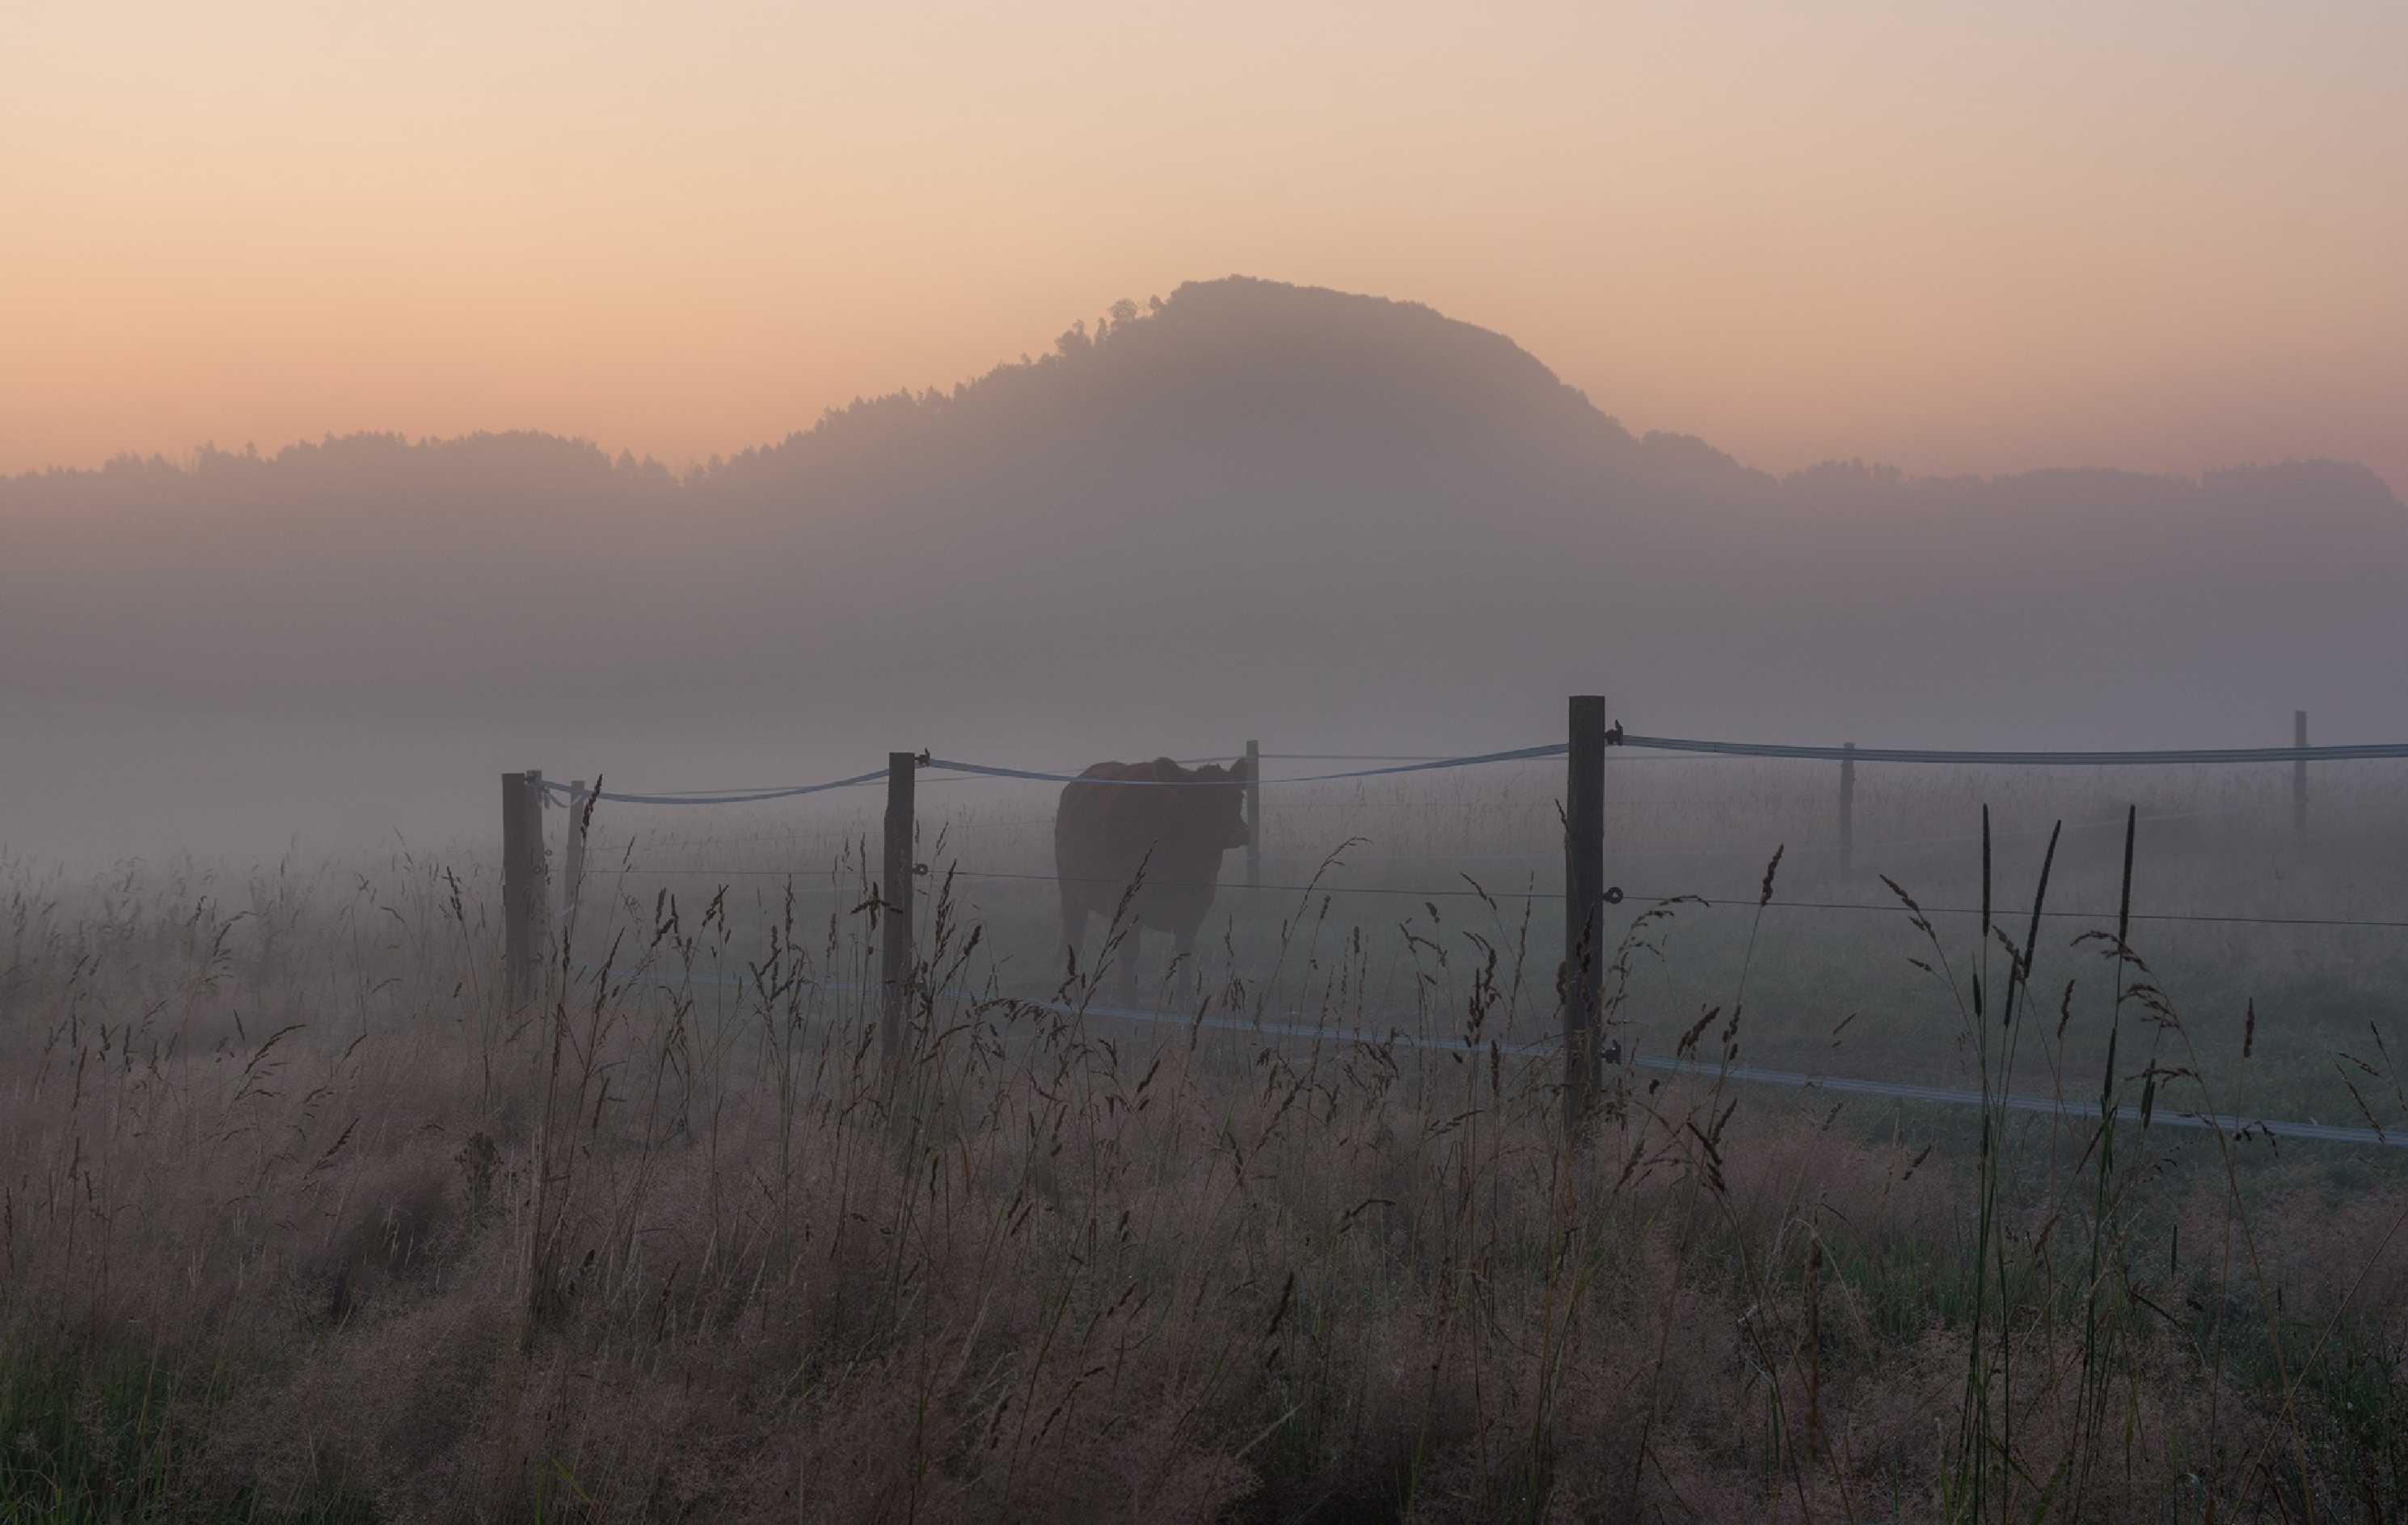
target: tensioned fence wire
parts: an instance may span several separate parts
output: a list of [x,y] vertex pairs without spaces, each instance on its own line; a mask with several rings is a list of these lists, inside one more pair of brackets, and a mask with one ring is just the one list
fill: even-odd
[[2172,766],[2196,764],[2266,764],[2408,758],[2408,743],[2126,751],[2018,751],[1883,748],[1737,742],[1624,735],[1620,746],[1713,755],[1838,761],[2035,767]]
[[[1322,783],[1428,771],[1562,755],[1568,752],[1568,744],[1560,742],[1515,749],[1394,764],[1353,770],[1259,780],[1262,786]],[[1228,787],[1230,780],[1164,780],[1091,779],[1079,774],[1009,768],[931,757],[923,767],[981,776],[1064,784],[1084,783],[1113,786],[1159,787]]]
[[[2097,1117],[2096,1107],[2048,1097],[1971,1090],[1807,1073],[1633,1053],[1629,1062],[1636,1068],[1710,1079],[1860,1095],[1941,1105],[1991,1107],[2090,1121]],[[1088,1002],[1025,1001],[1017,1004],[1059,1012],[1148,1024],[1197,1028],[1317,1043],[1336,1041],[1451,1052],[1477,1058],[1488,1052],[1484,1046],[1455,1039],[1432,1039],[1393,1030],[1376,1039],[1362,1031],[1143,1010]],[[2408,1139],[2379,1128],[2358,1129],[2316,1123],[2125,1105],[2115,1109],[2118,1121],[2214,1129],[2239,1136],[2254,1129],[2281,1137],[2389,1147],[2408,1147]],[[1496,1046],[1500,1057],[1545,1059],[1561,1055],[1561,1038]]]
[[[1501,900],[1555,900],[1564,898],[1561,887],[1524,890],[1300,885],[1215,885],[1211,887],[1302,895],[1369,895],[1427,899]],[[1713,910],[1784,909],[1814,911],[1901,914],[1909,909],[1899,902],[1761,899],[1754,894],[1713,899],[1696,895],[1653,895],[1624,892],[1621,902],[1643,905],[1691,904]],[[2133,911],[2128,915],[2132,921],[2408,930],[2408,920]],[[1058,875],[963,870],[953,874],[958,879],[1065,882]],[[2110,910],[2060,910],[2041,911],[2042,918],[2114,922],[2119,913]],[[1921,915],[1981,915],[1978,907],[1916,906]],[[1172,887],[1203,887],[1202,882],[1163,882]],[[1125,884],[1117,879],[1090,878],[1067,882]],[[1993,911],[1994,920],[2013,920]]]
[[712,805],[758,803],[795,798],[866,784],[884,779],[888,771],[882,768],[873,771],[815,784],[734,791],[671,792],[638,793],[583,789],[548,778],[539,781],[546,795],[576,802],[588,800],[654,805]]
[[[1153,886],[1305,896],[1361,896],[1399,897],[1417,900],[1476,899],[1489,902],[1558,900],[1565,895],[1560,886],[1519,890],[1473,887],[1429,887],[1149,880]],[[1771,909],[1899,914],[1911,909],[1899,902],[1761,899],[1756,894],[1721,897],[1623,892],[1619,902],[1644,906],[1690,905],[1715,911]],[[2128,919],[2137,922],[2400,930],[2408,928],[2408,919],[2270,915],[2234,913],[2132,912]],[[727,869],[641,866],[587,869],[587,874],[796,881],[797,890],[812,887],[852,893],[853,885],[809,885],[806,882],[822,874],[778,869]],[[956,868],[931,871],[930,878],[972,881],[1127,885],[1126,879]],[[2042,910],[2044,919],[2113,922],[2119,913],[2102,908],[2095,910]],[[1911,910],[1925,916],[1971,916],[1984,914],[1977,907],[1918,905]],[[1993,908],[1993,920],[2014,919]]]
[[[1724,741],[1624,734],[1612,744],[1690,755],[1882,763],[2032,767],[2232,765],[2408,759],[2408,743],[2123,751],[2019,751],[1852,747]],[[1364,769],[1258,780],[1260,786],[1307,784],[1395,776],[1567,755],[1567,742],[1439,757],[1385,755],[1266,754],[1299,760],[1397,760]],[[746,790],[630,792],[580,790],[553,779],[541,780],[546,794],[568,799],[665,805],[748,804],[780,800],[873,784],[888,776],[882,769],[821,784]],[[1091,779],[1082,774],[976,763],[923,755],[919,768],[968,777],[1114,787],[1230,787],[1228,780]],[[1560,898],[1561,889],[1490,890],[1466,879],[1472,888],[1312,885],[1220,885],[1216,888],[1270,893],[1401,896],[1426,899],[1541,899]],[[2135,919],[2166,922],[2391,929],[2408,928],[2408,921],[2374,918],[2272,916],[2202,913],[2135,913]],[[796,878],[791,870],[686,868],[625,864],[588,866],[588,872],[736,878]],[[1900,908],[1877,902],[1765,900],[1763,908],[1882,913]],[[1680,901],[1720,909],[1758,904],[1753,897],[1629,896],[1625,898],[1646,905]],[[955,878],[1063,883],[1059,875],[955,869]],[[1622,856],[1633,860],[1679,856],[1740,856],[1719,850],[1643,849]],[[1856,851],[1977,840],[1964,837],[1860,843]],[[1547,855],[1484,855],[1487,861],[1536,861]],[[2246,812],[2191,812],[2144,818],[2157,820]],[[1930,914],[1973,914],[1968,907],[1929,908]],[[2054,912],[2051,916],[2098,920],[2097,913]],[[2122,822],[2086,822],[2068,829],[2095,829]]]
[[[596,855],[652,845],[689,848],[720,844],[791,848],[852,842],[864,836],[867,827],[812,831],[793,828],[695,836],[681,834],[652,843],[640,833],[609,841],[590,840],[586,851]],[[1959,845],[1983,840],[1978,831],[1859,840],[1854,845],[1807,844],[1786,848],[1790,858]],[[1561,856],[1556,849],[1484,853],[1393,853],[1348,854],[1347,864],[1426,863],[1540,863]],[[1337,810],[1461,808],[1553,810],[1555,801],[1339,800],[1287,802],[1282,810],[1320,809]],[[1617,846],[1612,853],[1617,861],[1761,859],[1760,849],[1742,847]],[[2280,814],[2291,807],[2276,803],[2156,813],[2138,816],[2138,825]],[[1028,816],[992,821],[947,819],[942,828],[949,836],[974,832],[1049,828],[1056,824],[1054,816]],[[2065,835],[2123,827],[2127,821],[2122,815],[2062,824]],[[1610,807],[1638,807],[1658,803],[1692,807],[1697,801],[1669,797],[1609,798],[1601,802]],[[1992,841],[2041,837],[2057,827],[2001,827],[1989,833]],[[1290,849],[1266,857],[1314,856]]]
[[[1450,1053],[1477,1059],[1492,1052],[1506,1059],[1547,1061],[1561,1056],[1562,1038],[1490,1044],[1412,1034],[1394,1028],[1378,1030],[1193,1013],[1152,1011],[1088,1000],[1076,1002],[1006,997],[995,1002],[1025,1010],[1048,1011],[1078,1020],[1090,1017],[1294,1043],[1340,1043]],[[1639,1054],[1633,1046],[1626,1062],[1634,1068],[1693,1077],[1947,1106],[1994,1107],[2086,1122],[2098,1120],[2097,1105],[2051,1097],[1981,1091]],[[2164,1107],[2117,1106],[2118,1121],[2217,1130],[2238,1137],[2255,1131],[2281,1138],[2396,1148],[2408,1146],[2408,1136],[2377,1127],[2365,1129]],[[749,986],[758,984],[752,977],[685,970],[677,976],[685,983]],[[843,982],[810,982],[859,994],[878,987]]]
[[[887,778],[887,769],[883,769],[814,784],[737,790],[630,792],[578,790],[573,784],[549,778],[539,781],[547,795],[568,800],[597,799],[609,802],[660,805],[708,805],[761,803],[868,784]],[[1330,782],[1565,755],[1569,747],[1561,742],[1498,752],[1412,761],[1354,770],[1258,781],[1264,786]],[[920,768],[971,776],[1063,784],[1086,783],[1112,786],[1180,787],[1228,787],[1228,779],[1177,781],[1084,778],[1082,774],[993,766],[930,757],[921,761]]]
[[[1623,747],[1703,755],[1854,762],[2030,767],[2174,766],[2202,764],[2265,764],[2408,759],[2408,743],[2100,751],[2035,751],[1891,748],[1725,741],[1625,734],[1612,743]],[[659,805],[705,805],[757,803],[868,784],[887,776],[882,769],[820,784],[737,790],[631,792],[582,791],[552,778],[540,781],[547,793],[565,798]],[[1407,757],[1365,769],[1258,780],[1261,786],[1336,782],[1566,755],[1568,743],[1557,743],[1442,757]],[[921,767],[966,775],[1039,782],[1149,787],[1226,786],[1226,781],[1110,780],[1059,771],[1012,768],[929,757]],[[1374,760],[1378,755],[1268,754],[1295,760]]]

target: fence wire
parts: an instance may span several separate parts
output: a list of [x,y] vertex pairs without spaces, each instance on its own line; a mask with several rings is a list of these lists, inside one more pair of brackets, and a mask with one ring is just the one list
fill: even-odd
[[[1743,742],[1616,734],[1618,746],[1689,755],[1879,763],[2072,768],[2124,766],[2251,765],[2408,758],[2408,743],[2127,751],[2008,751],[1846,747]],[[1264,786],[1333,783],[1564,756],[1570,749],[1561,742],[1450,756],[1354,754],[1263,754],[1284,760],[1371,762],[1378,766],[1257,781]],[[550,778],[540,781],[549,798],[655,805],[754,804],[871,784],[888,776],[882,769],[819,784],[743,790],[635,792],[580,790]],[[1532,900],[1561,898],[1561,887],[1492,891],[1465,875],[1466,887],[1217,883],[1211,887],[1244,892]],[[953,782],[987,779],[1132,787],[1229,787],[1226,780],[1096,780],[1082,775],[921,755],[921,769],[958,775]],[[2378,918],[2135,912],[2135,921],[2381,929],[2408,928],[2408,921]],[[1741,906],[1828,912],[1896,913],[1901,907],[1879,902],[1734,899],[1629,894],[1624,898],[1642,904],[1692,903],[1714,909]],[[587,874],[809,880],[788,870],[674,866],[624,861],[631,839],[617,863],[587,862]],[[1800,855],[1947,845],[1980,840],[1976,833],[1801,848]],[[1748,850],[1654,848],[1616,855],[1629,862],[1754,856]],[[1061,875],[956,868],[957,879],[1066,883]],[[2172,812],[2141,818],[2143,823],[2267,813],[2280,807]],[[1286,808],[1430,808],[1430,804],[1407,801],[1299,801]],[[1542,862],[1552,853],[1456,855],[1468,862]],[[836,839],[835,832],[804,839],[763,832],[752,840],[794,846]],[[965,824],[964,830],[1039,826],[1045,819]],[[2125,824],[2122,817],[2065,826],[2072,833]],[[1936,907],[1924,910],[1934,915],[1975,914],[1970,907]],[[2100,920],[2100,913],[2056,911],[2048,916]],[[1156,881],[1157,885],[1204,888],[1203,883]],[[1632,798],[1608,803],[1641,806],[1650,801]],[[1421,855],[1420,861],[1446,861],[1449,855]],[[737,842],[747,838],[727,835],[700,842]]]
[[[1874,763],[2082,768],[2121,766],[2251,765],[2408,758],[2408,742],[2308,746],[2101,751],[2023,751],[1899,748],[1744,742],[1617,734],[1609,739],[1623,748],[1699,755]],[[1484,753],[1428,758],[1409,755],[1265,754],[1269,757],[1290,760],[1376,761],[1382,766],[1256,781],[1263,786],[1328,783],[1567,755],[1568,743],[1557,742]],[[708,805],[759,803],[872,784],[887,776],[883,769],[812,784],[711,791],[582,792],[552,778],[540,781],[545,793],[561,799],[594,798],[612,802],[663,805]],[[1062,784],[1080,783],[1144,787],[1226,786],[1226,781],[1098,780],[1079,774],[923,756],[922,768],[970,776]]]

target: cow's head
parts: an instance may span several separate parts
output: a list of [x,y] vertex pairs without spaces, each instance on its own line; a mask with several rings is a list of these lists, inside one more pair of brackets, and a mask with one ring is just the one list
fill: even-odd
[[1244,811],[1245,786],[1254,779],[1250,763],[1242,758],[1226,769],[1211,764],[1199,770],[1201,776],[1222,786],[1198,789],[1194,792],[1202,798],[1202,807],[1216,842],[1224,850],[1244,847],[1250,840]]

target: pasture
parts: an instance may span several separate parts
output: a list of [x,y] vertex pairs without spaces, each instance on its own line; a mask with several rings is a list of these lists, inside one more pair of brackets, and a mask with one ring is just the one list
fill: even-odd
[[[89,879],[8,864],[0,1000],[0,1518],[344,1519],[2074,1519],[2395,1518],[2408,1503],[2408,1152],[2100,1122],[2100,1101],[2404,1130],[2402,973],[2408,922],[2408,795],[2397,762],[2319,767],[2307,834],[2293,832],[2287,769],[1858,770],[1853,863],[1841,865],[1829,766],[1616,754],[1608,765],[1609,1029],[1626,1053],[2064,1099],[2062,1115],[1888,1103],[1616,1067],[1604,1107],[1568,1140],[1559,1102],[1560,762],[1267,789],[1260,887],[1232,853],[1195,968],[1169,970],[1158,937],[1138,974],[1156,1023],[1126,1020],[1101,929],[1073,971],[1058,951],[1050,786],[993,779],[920,783],[920,969],[907,1063],[879,1061],[876,791],[760,806],[595,808],[581,887],[530,1002],[505,999],[493,845],[315,865],[135,864]],[[2139,807],[2128,946],[2114,944],[2128,804]],[[2037,934],[2030,915],[2050,827],[2063,820]]]

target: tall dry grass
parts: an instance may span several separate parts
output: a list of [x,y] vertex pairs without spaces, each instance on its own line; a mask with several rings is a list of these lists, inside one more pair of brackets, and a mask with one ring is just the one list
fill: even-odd
[[[1543,914],[1472,894],[1412,916],[1395,977],[1372,927],[1297,895],[1251,946],[1230,934],[1201,979],[1164,979],[1197,1022],[1139,1028],[1087,1010],[1098,974],[1034,969],[937,875],[904,1063],[882,1073],[875,1042],[878,888],[842,848],[820,881],[645,894],[601,881],[525,1007],[499,999],[491,879],[408,857],[311,873],[169,866],[86,882],[15,871],[0,992],[0,1500],[67,1518],[156,1518],[1024,1519],[2178,1519],[2395,1518],[2408,1506],[2408,1190],[2388,1163],[2099,1122],[2101,1090],[2196,1106],[2207,1065],[2131,926],[2086,942],[1997,906],[1973,937],[1899,907],[1923,949],[1924,1011],[1996,1096],[2071,1053],[2114,1058],[2047,1081],[2076,1100],[2069,1115],[1905,1114],[1630,1072],[1579,1138],[1565,1139],[1552,1063],[1510,1053],[1555,1000]],[[1777,981],[1766,870],[1742,950],[1666,1046],[1728,1066]],[[1698,907],[1635,910],[1612,964],[1612,1018],[1626,1037],[1656,1019],[1641,987]],[[2371,1112],[2397,1095],[2388,1054],[2369,1043],[2351,1073]],[[1319,1038],[1227,1031],[1269,1017],[1324,1029]],[[2069,1050],[2065,1029],[2087,1022],[2114,1035]]]

